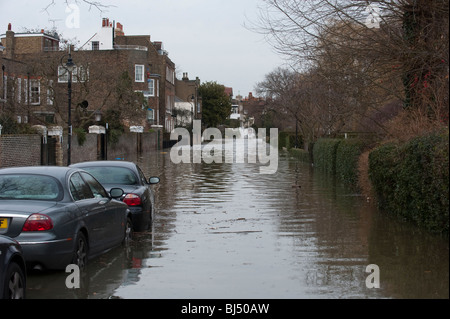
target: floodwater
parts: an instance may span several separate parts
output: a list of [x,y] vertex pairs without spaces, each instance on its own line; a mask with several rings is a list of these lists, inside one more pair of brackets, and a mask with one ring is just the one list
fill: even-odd
[[29,275],[27,298],[61,298],[214,299],[236,299],[383,298],[449,298],[449,239],[433,235],[378,212],[373,203],[310,166],[280,152],[277,174],[259,174],[259,164],[243,163],[173,164],[168,150],[145,155],[137,160],[147,176],[159,176],[162,182],[155,186],[156,212],[152,230],[138,233],[129,249],[120,247],[92,260],[86,273],[81,277],[81,289],[66,289],[67,272],[51,272]]

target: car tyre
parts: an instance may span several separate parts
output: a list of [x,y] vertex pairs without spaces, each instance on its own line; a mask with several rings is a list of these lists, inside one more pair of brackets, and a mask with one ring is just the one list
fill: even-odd
[[24,272],[20,266],[16,262],[12,262],[8,267],[6,274],[6,277],[4,290],[4,294],[3,299],[25,299],[26,282],[26,278]]
[[133,225],[132,221],[128,216],[125,228],[125,232],[124,236],[123,243],[124,246],[128,246],[131,242],[133,238]]
[[76,242],[75,249],[73,255],[72,263],[78,266],[80,270],[81,271],[85,270],[87,265],[88,253],[88,244],[85,235],[81,232],[79,232],[76,238]]

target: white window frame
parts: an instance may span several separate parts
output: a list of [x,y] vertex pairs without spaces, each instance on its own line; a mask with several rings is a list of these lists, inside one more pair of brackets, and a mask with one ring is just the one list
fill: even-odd
[[[30,80],[30,104],[33,105],[40,105],[40,80],[35,79],[31,79],[33,80]],[[37,91],[36,89],[37,87]]]
[[154,97],[155,95],[155,80],[153,79],[148,79],[148,88],[149,96]]
[[22,78],[18,77],[20,78],[17,78],[17,102],[20,103],[21,103],[22,87]]
[[98,41],[91,41],[91,48],[94,52],[95,51],[100,49],[100,42]]
[[75,68],[72,73],[72,81],[73,83],[75,78],[76,81],[75,82],[82,83],[87,81],[89,77],[89,70],[87,69],[83,66],[79,66]]
[[29,83],[28,79],[24,79],[24,103],[26,104],[28,103],[29,95],[29,86],[28,82]]
[[149,108],[147,108],[147,121],[154,121],[155,119],[155,111],[153,109]]
[[50,80],[48,84],[47,91],[47,105],[52,105],[54,104],[53,99],[53,80]]
[[142,83],[144,82],[145,74],[145,69],[144,65],[135,64],[135,82]]
[[58,83],[68,83],[69,77],[69,71],[65,68],[62,66],[58,66]]
[[[80,83],[85,82],[89,79],[89,68],[85,68],[84,66],[76,66],[72,72],[72,82],[76,82]],[[69,71],[65,68],[62,66],[58,66],[58,83],[68,83],[69,77]],[[80,74],[80,76],[77,75]]]

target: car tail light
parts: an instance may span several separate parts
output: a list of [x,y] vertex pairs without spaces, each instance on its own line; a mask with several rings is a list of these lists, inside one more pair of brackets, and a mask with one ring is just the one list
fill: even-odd
[[139,196],[135,194],[127,194],[124,199],[123,202],[127,204],[129,206],[138,206],[142,204],[140,196]]
[[47,216],[42,214],[33,214],[29,216],[24,225],[22,231],[26,232],[33,231],[45,231],[49,230],[53,228],[53,223],[50,217]]

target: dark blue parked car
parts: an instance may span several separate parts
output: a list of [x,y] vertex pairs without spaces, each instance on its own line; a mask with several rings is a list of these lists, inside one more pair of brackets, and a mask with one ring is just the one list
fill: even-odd
[[[22,254],[22,249],[19,243],[11,238],[0,235],[0,299],[24,299],[26,290],[26,267],[24,258]],[[0,229],[6,227],[0,218]]]
[[143,231],[149,229],[153,218],[154,210],[154,193],[151,186],[160,182],[159,177],[150,177],[148,180],[139,166],[133,162],[123,161],[93,161],[89,162],[84,162],[71,165],[73,167],[84,169],[93,175],[107,190],[116,187],[123,189],[125,194],[120,199],[128,205],[132,215],[133,231]]

